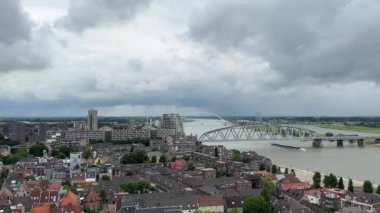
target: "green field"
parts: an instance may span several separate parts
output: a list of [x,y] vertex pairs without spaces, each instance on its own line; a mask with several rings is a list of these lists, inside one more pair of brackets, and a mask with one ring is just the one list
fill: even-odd
[[313,123],[312,125],[318,126],[319,127],[331,129],[344,130],[360,132],[371,133],[380,134],[380,128],[373,128],[360,126],[352,125],[345,125],[341,123],[327,123],[329,124],[323,123]]

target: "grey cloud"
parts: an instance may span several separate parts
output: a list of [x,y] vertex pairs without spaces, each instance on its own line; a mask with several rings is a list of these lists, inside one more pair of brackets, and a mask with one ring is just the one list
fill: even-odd
[[69,9],[67,15],[61,19],[57,21],[57,26],[62,26],[72,31],[81,32],[87,28],[95,27],[104,24],[104,23],[128,21],[134,18],[136,14],[145,9],[149,6],[150,0],[71,0]]
[[12,43],[16,41],[21,39],[25,40],[29,39],[30,35],[30,27],[31,23],[26,13],[21,8],[19,0],[1,0],[0,15],[0,42],[5,44]]
[[7,72],[15,70],[34,70],[43,68],[47,66],[49,62],[49,58],[47,53],[48,49],[45,43],[47,41],[42,37],[47,34],[46,26],[43,27],[34,32],[32,28],[33,24],[29,18],[27,13],[23,11],[19,0],[5,0],[1,2],[0,13],[0,72]]
[[263,59],[269,62],[272,69],[280,73],[282,77],[280,81],[272,83],[281,85],[308,80],[308,82],[351,82],[359,80],[380,82],[379,60],[380,52],[380,2],[372,0],[355,1],[351,0],[333,0],[312,1],[294,0],[285,1],[279,0],[239,0],[237,1],[215,1],[193,15],[189,27],[189,36],[196,41],[213,46],[220,50],[235,51]]

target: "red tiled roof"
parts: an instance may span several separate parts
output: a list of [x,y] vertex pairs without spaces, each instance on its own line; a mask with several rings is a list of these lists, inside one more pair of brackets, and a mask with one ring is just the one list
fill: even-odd
[[171,162],[169,163],[169,167],[172,169],[182,169],[185,164],[185,161],[183,160],[176,160],[175,162]]
[[217,195],[213,196],[199,195],[197,195],[197,200],[199,207],[214,206],[219,206],[224,205],[224,198],[223,200],[222,196]]
[[65,195],[64,195],[60,202],[60,206],[75,205],[77,204],[78,200],[78,196],[72,192],[70,191]]
[[307,189],[309,188],[309,184],[305,182],[298,182],[296,183],[282,183],[280,184],[280,188],[285,191],[287,190],[294,189]]
[[33,207],[30,212],[31,213],[50,213],[50,206],[49,204],[45,204],[45,205]]
[[89,202],[87,203],[93,202],[97,202],[101,201],[101,199],[98,193],[97,192],[92,190],[89,194],[85,197],[84,202]]

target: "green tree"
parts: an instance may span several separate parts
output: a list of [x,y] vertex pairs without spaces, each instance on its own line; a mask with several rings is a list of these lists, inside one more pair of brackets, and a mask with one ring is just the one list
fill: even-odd
[[168,161],[167,160],[165,155],[161,155],[159,159],[159,162],[164,164]]
[[172,162],[175,162],[177,159],[177,157],[175,156],[172,157]]
[[324,135],[327,137],[333,137],[335,135],[333,133],[329,132],[328,132]]
[[368,193],[373,193],[373,187],[372,183],[368,180],[366,180],[365,182],[364,180],[363,187],[363,192]]
[[380,195],[380,183],[377,187],[376,193]]
[[190,156],[186,155],[184,157],[183,155],[183,160],[188,161],[190,160]]
[[191,171],[195,170],[195,166],[194,166],[193,162],[189,162],[187,165],[187,169],[190,171]]
[[340,189],[344,189],[345,185],[344,187],[343,179],[344,178],[340,177],[338,182],[338,186],[336,186]]
[[354,192],[353,182],[352,179],[349,179],[348,187],[348,191],[352,193],[353,192]]
[[271,168],[271,172],[274,174],[276,174],[278,171],[278,169],[276,165],[274,163]]
[[264,177],[261,177],[260,182],[261,187],[262,185],[263,191],[261,192],[261,196],[263,196],[265,200],[269,202],[271,195],[273,195],[273,194],[275,190],[275,186],[272,180],[268,178]]
[[107,197],[107,193],[105,189],[101,189],[99,192],[99,195],[103,203],[104,202],[105,202]]
[[86,159],[90,159],[88,158],[92,157],[92,153],[90,149],[86,149],[83,153],[83,157]]
[[252,188],[258,188],[260,184],[261,176],[259,175],[252,175],[250,176],[249,176],[248,180],[251,181],[252,185],[251,183]]
[[35,143],[37,144],[32,145],[29,150],[29,154],[33,155],[34,156],[39,156],[39,157],[43,156],[43,150],[47,150],[46,151],[48,150],[46,146],[44,144],[40,143]]
[[149,160],[147,155],[146,155],[145,151],[138,149],[136,150],[132,151],[134,152],[125,153],[122,158],[121,161],[122,164],[140,164],[148,161]]
[[266,170],[266,167],[264,163],[262,161],[259,166],[259,170],[262,171]]
[[313,176],[313,183],[312,188],[317,189],[319,189],[321,186],[321,176],[320,172],[315,172]]
[[151,163],[157,163],[157,158],[154,154],[154,156],[152,156],[151,161]]
[[324,187],[327,187],[328,189],[330,181],[329,180],[329,176],[328,175],[324,175],[324,177],[323,181]]
[[230,210],[229,209],[228,213],[239,213],[238,209],[236,208],[234,208]]
[[338,183],[338,180],[336,176],[331,173],[329,173],[331,174],[327,176],[325,175],[323,182],[325,187],[330,188],[336,188]]
[[243,207],[243,213],[271,213],[272,211],[270,204],[266,201],[265,201],[264,197],[260,196],[257,196],[251,197],[245,200]]
[[233,150],[233,155],[231,160],[234,161],[242,162],[240,161],[242,161],[241,156],[241,154],[239,150]]
[[288,174],[289,170],[288,172],[288,168],[285,168],[285,172],[283,173]]
[[130,181],[120,185],[121,188],[126,192],[134,194],[138,193],[140,190],[140,192],[146,189],[148,189],[150,188],[150,184],[149,182],[145,180],[141,180],[141,181],[134,182],[136,181]]
[[270,166],[266,166],[266,171],[269,172],[271,171],[271,167]]
[[104,175],[101,177],[102,181],[109,181],[110,180],[110,176],[106,175]]

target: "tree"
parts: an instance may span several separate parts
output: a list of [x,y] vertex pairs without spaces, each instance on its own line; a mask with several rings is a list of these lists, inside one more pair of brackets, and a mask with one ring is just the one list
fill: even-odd
[[269,172],[271,171],[271,167],[270,166],[266,166],[266,171]]
[[324,135],[327,137],[333,137],[335,135],[333,133],[329,132],[328,132]]
[[135,194],[139,192],[143,191],[150,188],[150,184],[149,182],[145,180],[141,180],[141,181],[134,182],[136,181],[130,181],[120,185],[121,188],[126,192],[130,193]]
[[159,159],[159,162],[164,164],[168,161],[167,160],[165,155],[161,155]]
[[240,161],[242,161],[241,156],[241,154],[239,150],[233,150],[233,155],[231,160],[234,161],[242,162]]
[[294,176],[296,176],[295,170],[293,169],[291,169],[291,174]]
[[380,183],[377,187],[376,193],[380,195]]
[[353,192],[354,192],[353,182],[352,179],[349,179],[348,187],[348,191],[352,193]]
[[154,154],[154,156],[152,156],[151,161],[151,163],[157,163],[157,158]]
[[288,168],[285,168],[285,169],[284,173],[287,174],[288,174]]
[[275,190],[275,186],[272,180],[268,178],[264,177],[261,177],[260,181],[260,185],[263,187],[263,191],[261,192],[261,196],[263,196],[265,200],[269,202],[271,195],[273,194]]
[[194,164],[192,163],[194,162],[189,162],[187,165],[187,169],[191,171],[193,171],[195,168]]
[[277,167],[274,163],[271,168],[271,172],[274,174],[276,174],[278,172]]
[[342,177],[340,177],[338,183],[338,188],[340,189],[344,189],[345,186],[344,185]]
[[99,195],[102,200],[102,202],[105,202],[107,197],[107,193],[105,189],[101,189],[99,192]]
[[145,162],[149,160],[147,155],[146,155],[145,151],[138,149],[134,151],[129,153],[125,153],[122,158],[121,161],[121,163],[126,164],[140,164]]
[[92,153],[90,149],[86,149],[83,153],[83,157],[86,159],[90,159],[88,158],[92,157]]
[[39,157],[43,156],[43,150],[48,150],[46,146],[44,144],[40,143],[37,143],[33,145],[29,148],[29,154],[33,155],[34,156],[39,156]]
[[260,184],[261,176],[259,175],[251,175],[253,176],[249,176],[248,180],[251,181],[252,188],[258,188]]
[[329,177],[330,183],[330,187],[332,188],[336,188],[338,183],[338,180],[336,176],[331,173],[330,173]]
[[236,208],[234,208],[230,210],[229,209],[228,213],[239,213],[238,209]]
[[183,160],[188,161],[190,160],[190,156],[186,155],[184,157],[183,155]]
[[266,167],[264,163],[262,161],[259,166],[259,170],[262,171],[266,170]]
[[372,183],[368,180],[366,180],[365,182],[364,180],[363,187],[363,192],[368,193],[373,193],[373,187]]
[[320,172],[315,172],[313,176],[313,183],[312,188],[317,189],[319,189],[321,186],[321,176]]
[[172,158],[172,162],[175,162],[177,160],[176,156],[173,156]]
[[272,211],[271,207],[267,201],[265,201],[264,197],[260,196],[254,196],[249,198],[245,200],[243,207],[243,213],[271,213]]
[[110,176],[106,175],[104,175],[100,178],[104,181],[109,181],[110,180]]
[[336,188],[338,183],[338,180],[336,176],[331,173],[329,173],[331,174],[327,176],[326,174],[323,181],[325,187],[332,188]]

